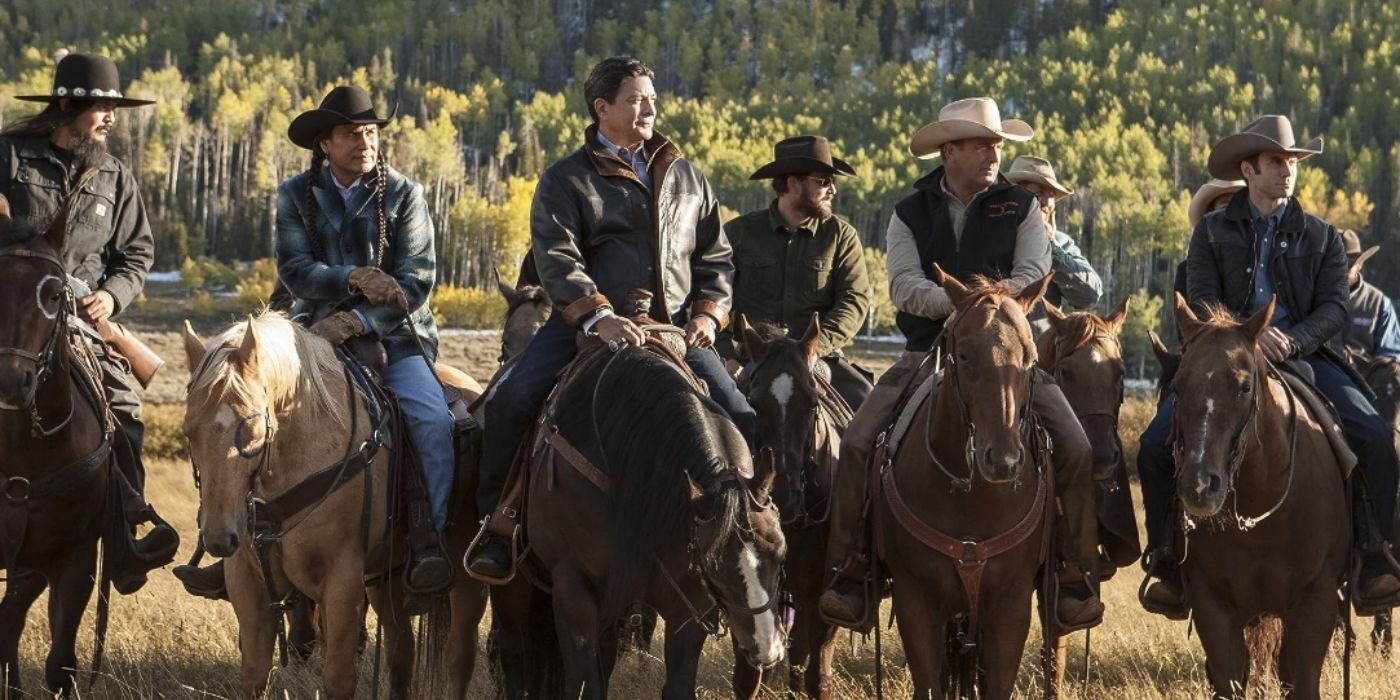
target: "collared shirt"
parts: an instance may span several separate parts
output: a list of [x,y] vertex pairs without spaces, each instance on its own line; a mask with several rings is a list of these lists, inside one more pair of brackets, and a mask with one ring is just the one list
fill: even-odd
[[348,207],[353,191],[365,180],[363,175],[357,178],[348,185],[342,185],[338,179],[332,174],[331,179],[343,200]]
[[[1286,204],[1267,216],[1260,213],[1251,201],[1250,207],[1255,230],[1258,240],[1258,254],[1254,262],[1255,266],[1254,275],[1255,286],[1248,312],[1253,313],[1264,307],[1275,294],[1275,286],[1269,266],[1281,221],[1287,208]],[[1276,303],[1271,325],[1281,330],[1285,330],[1293,325],[1286,310],[1280,301]]]
[[635,151],[631,151],[612,142],[599,130],[596,135],[603,146],[630,166],[639,179],[646,187],[650,188],[651,180],[648,168],[648,161],[644,146],[639,146]]
[[967,204],[963,203],[960,198],[949,190],[946,185],[946,177],[940,183],[940,189],[947,197],[948,211],[955,239],[960,241],[966,218],[966,212],[969,205],[988,189],[987,187],[972,196]]

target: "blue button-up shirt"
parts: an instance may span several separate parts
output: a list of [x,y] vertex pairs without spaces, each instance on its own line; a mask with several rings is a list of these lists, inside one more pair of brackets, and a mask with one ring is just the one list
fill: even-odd
[[646,187],[650,188],[651,180],[648,168],[648,163],[644,146],[639,146],[635,151],[631,151],[612,142],[599,130],[597,134],[600,143],[607,149],[622,160],[630,165],[632,169],[639,179]]
[[[1255,231],[1258,238],[1258,253],[1255,263],[1253,294],[1249,308],[1251,314],[1264,307],[1275,293],[1275,287],[1268,264],[1273,252],[1277,237],[1279,226],[1288,205],[1278,208],[1272,215],[1264,216],[1251,204],[1251,209]],[[1275,307],[1271,325],[1281,330],[1285,330],[1292,325],[1287,311],[1280,301]]]

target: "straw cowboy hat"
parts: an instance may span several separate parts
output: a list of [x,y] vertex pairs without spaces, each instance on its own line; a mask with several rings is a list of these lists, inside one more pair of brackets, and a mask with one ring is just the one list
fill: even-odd
[[929,159],[939,156],[939,147],[946,143],[969,138],[1000,138],[1010,141],[1029,141],[1035,132],[1026,122],[1015,119],[1002,120],[995,102],[985,96],[959,100],[948,104],[940,110],[938,121],[927,124],[916,131],[909,146],[910,152],[919,159]]
[[1064,185],[1057,180],[1051,163],[1046,159],[1034,156],[1019,156],[1014,160],[1005,176],[1010,182],[1020,185],[1035,183],[1045,186],[1055,191],[1055,200],[1063,199],[1073,194],[1073,190]]
[[1208,213],[1209,209],[1216,199],[1222,195],[1234,193],[1246,188],[1246,182],[1242,180],[1226,180],[1213,178],[1198,189],[1194,195],[1188,207],[1188,216],[1192,228]]
[[1348,259],[1350,268],[1359,268],[1381,249],[1378,245],[1371,246],[1363,251],[1360,244],[1359,235],[1353,229],[1346,229],[1340,232],[1344,245],[1344,251]]
[[386,118],[377,116],[373,102],[367,92],[356,86],[337,86],[321,102],[318,108],[304,112],[293,119],[288,128],[288,136],[293,143],[305,149],[313,149],[317,138],[335,126],[346,124],[373,124],[382,127],[392,121],[398,108]]
[[1297,156],[1300,160],[1321,153],[1323,149],[1322,137],[1315,137],[1302,147],[1297,146],[1291,123],[1287,117],[1279,115],[1265,115],[1248,124],[1241,132],[1225,138],[1216,144],[1209,155],[1208,170],[1212,177],[1227,180],[1239,179],[1241,175],[1239,164],[1246,159],[1263,152],[1279,151]]
[[784,139],[774,146],[774,160],[762,166],[750,176],[749,180],[762,180],[791,175],[800,175],[816,172],[828,173],[834,175],[855,176],[856,172],[848,163],[832,155],[829,142],[825,137],[808,135]]
[[93,54],[69,53],[60,60],[55,69],[53,87],[49,94],[16,96],[16,99],[25,101],[55,103],[62,99],[96,102],[109,101],[120,107],[133,107],[153,104],[154,100],[137,99],[126,97],[123,92],[116,64],[109,57]]

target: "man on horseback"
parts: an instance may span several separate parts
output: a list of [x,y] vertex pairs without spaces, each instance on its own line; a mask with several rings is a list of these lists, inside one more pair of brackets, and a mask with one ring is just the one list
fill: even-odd
[[[886,235],[891,296],[899,312],[898,323],[907,338],[905,354],[883,376],[851,422],[843,438],[837,475],[827,565],[837,572],[832,585],[820,598],[821,613],[831,622],[854,628],[869,618],[864,582],[869,573],[868,523],[863,522],[871,451],[879,434],[887,429],[905,391],[934,371],[930,354],[938,344],[944,322],[953,309],[948,293],[931,279],[935,264],[962,281],[977,275],[1006,280],[1018,289],[1042,279],[1051,268],[1050,238],[1034,194],[1001,177],[999,167],[1004,140],[1027,141],[1034,131],[1021,120],[1002,120],[994,102],[986,97],[955,101],[941,109],[938,121],[921,128],[914,136],[909,150],[922,160],[942,156],[945,164],[914,184],[916,192],[897,204]],[[1052,439],[1056,484],[1071,545],[1063,554],[1057,610],[1064,631],[1094,626],[1101,620],[1103,609],[1091,577],[1098,559],[1096,520],[1090,446],[1073,412],[1053,380],[1042,375],[1032,406]]]
[[[378,117],[369,94],[357,86],[335,87],[316,108],[293,119],[287,132],[293,143],[312,152],[310,167],[279,185],[277,211],[277,252],[279,277],[295,300],[293,313],[309,318],[311,331],[338,345],[357,338],[373,339],[387,354],[382,378],[396,398],[424,478],[437,537],[415,538],[408,576],[409,589],[418,592],[438,591],[452,583],[452,570],[437,541],[448,523],[455,464],[451,415],[433,370],[439,337],[428,302],[435,279],[434,233],[422,187],[386,165],[380,145],[380,129],[393,119]],[[218,597],[224,580],[219,564],[205,568],[177,567],[176,573],[192,594]]]
[[[768,207],[741,216],[725,224],[725,231],[734,249],[734,316],[743,315],[749,323],[770,322],[787,328],[792,338],[804,335],[814,312],[820,314],[821,330],[818,352],[831,371],[831,384],[853,409],[859,407],[872,388],[869,378],[843,355],[842,348],[848,345],[865,320],[872,299],[859,232],[844,219],[832,213],[831,204],[837,192],[836,177],[856,175],[852,167],[832,154],[826,137],[801,135],[775,144],[775,159],[752,174],[750,180],[770,180],[777,196]],[[731,328],[722,333],[716,346],[726,358],[737,359],[738,347]]]
[[[1055,214],[1057,202],[1072,195],[1073,191],[1057,179],[1052,165],[1048,160],[1034,156],[1019,156],[1004,175],[1010,182],[1031,191],[1037,199],[1050,239],[1053,278],[1045,296],[1045,300],[1057,307],[1066,302],[1073,311],[1087,310],[1097,302],[1102,293],[1102,282],[1098,274],[1070,236],[1057,228]],[[1043,331],[1046,321],[1032,322],[1037,331]],[[1037,310],[1034,319],[1044,319],[1044,313]]]
[[[91,54],[68,54],[58,62],[51,94],[16,98],[48,104],[38,115],[15,122],[0,132],[0,193],[10,201],[15,228],[43,231],[71,198],[78,197],[62,254],[80,319],[100,329],[139,297],[154,258],[154,242],[136,179],[126,165],[108,153],[108,136],[116,121],[118,108],[147,105],[153,102],[123,96],[116,65],[108,57]],[[142,403],[129,361],[104,343],[97,348],[106,400],[119,425],[114,444],[119,469],[116,478],[125,518],[124,547],[108,532],[107,547],[120,549],[111,577],[119,593],[132,593],[146,583],[146,572],[171,561],[178,547],[178,535],[144,499]],[[153,525],[144,536],[134,539],[135,527],[145,523]]]
[[652,71],[634,57],[611,57],[595,66],[583,88],[593,124],[586,130],[584,146],[547,168],[536,190],[531,219],[532,256],[555,310],[512,367],[498,382],[485,406],[478,504],[491,529],[468,567],[479,577],[493,581],[507,577],[512,567],[509,528],[500,527],[514,512],[513,503],[495,513],[507,475],[520,444],[552,388],[558,374],[576,354],[576,333],[595,335],[612,348],[646,342],[642,329],[631,319],[644,317],[685,327],[686,363],[708,386],[711,395],[751,442],[756,417],[712,346],[717,332],[728,324],[733,266],[730,247],[720,225],[718,204],[707,180],[668,138],[653,130],[657,113]]
[[1344,339],[1347,351],[1365,359],[1386,358],[1400,361],[1400,323],[1397,319],[1395,309],[1389,297],[1363,278],[1362,269],[1366,261],[1379,251],[1379,246],[1372,246],[1363,251],[1357,234],[1354,230],[1346,229],[1341,232],[1348,264],[1349,306],[1350,323],[1345,332]]
[[[1243,176],[1247,186],[1233,196],[1225,209],[1207,213],[1195,226],[1186,263],[1187,300],[1198,308],[1208,303],[1222,304],[1240,318],[1246,318],[1276,298],[1278,302],[1270,324],[1258,341],[1270,362],[1304,364],[1315,378],[1315,386],[1336,407],[1348,443],[1356,453],[1382,541],[1365,556],[1357,589],[1357,610],[1376,610],[1400,603],[1400,583],[1381,551],[1391,540],[1397,478],[1395,435],[1368,400],[1358,381],[1344,369],[1345,361],[1325,344],[1345,329],[1347,314],[1347,263],[1341,238],[1330,224],[1305,212],[1293,194],[1300,160],[1322,152],[1321,138],[1297,146],[1287,117],[1270,115],[1256,119],[1241,132],[1217,142],[1209,157],[1209,174],[1224,181]],[[1174,460],[1170,443],[1175,396],[1168,393],[1140,440],[1139,465],[1148,531],[1148,584],[1142,602],[1149,611],[1184,620],[1188,611],[1178,563],[1184,552],[1173,541]]]

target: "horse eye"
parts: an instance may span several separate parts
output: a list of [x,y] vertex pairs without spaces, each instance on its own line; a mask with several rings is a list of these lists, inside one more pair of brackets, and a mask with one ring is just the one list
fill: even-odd
[[1246,381],[1241,384],[1240,391],[1240,395],[1246,395],[1252,392],[1253,386],[1252,381]]

